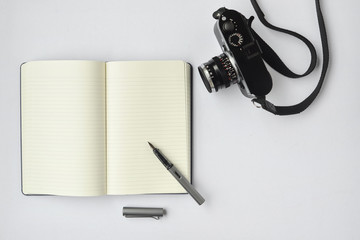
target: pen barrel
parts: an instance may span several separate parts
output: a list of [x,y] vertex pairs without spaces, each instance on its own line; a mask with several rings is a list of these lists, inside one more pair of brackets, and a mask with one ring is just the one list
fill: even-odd
[[183,187],[192,197],[199,205],[203,204],[205,201],[205,200],[196,190],[184,176],[178,170],[175,166],[173,166],[169,169],[168,169],[169,171],[177,180]]

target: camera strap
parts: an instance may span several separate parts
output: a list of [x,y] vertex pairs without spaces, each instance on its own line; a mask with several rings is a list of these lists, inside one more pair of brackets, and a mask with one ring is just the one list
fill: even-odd
[[[306,44],[310,51],[311,57],[311,62],[306,72],[302,74],[297,74],[290,70],[270,46],[251,28],[253,35],[258,42],[262,52],[262,58],[267,63],[275,70],[285,76],[292,78],[301,78],[311,73],[314,69],[316,65],[317,57],[316,51],[312,43],[307,39],[298,33],[285,29],[274,26],[267,21],[264,14],[255,0],[250,0],[260,21],[267,27],[273,30],[288,34],[297,38]],[[257,96],[252,101],[260,105],[264,109],[276,115],[288,115],[297,114],[305,110],[315,99],[319,93],[324,81],[329,63],[329,51],[326,30],[319,0],[315,0],[318,21],[322,45],[323,61],[321,73],[319,81],[316,87],[310,95],[304,100],[296,105],[286,106],[277,106],[266,100],[266,96]]]

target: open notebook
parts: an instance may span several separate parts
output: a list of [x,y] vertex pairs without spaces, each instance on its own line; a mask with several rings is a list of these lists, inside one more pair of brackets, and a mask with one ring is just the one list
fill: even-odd
[[183,61],[123,61],[105,62],[93,61],[61,60],[59,61],[36,61],[24,63],[21,67],[21,115],[22,143],[22,192],[27,195],[40,194],[75,196],[85,196],[158,193],[184,193],[185,191],[154,155],[147,142],[149,141],[159,148],[189,181],[191,176],[191,66]]

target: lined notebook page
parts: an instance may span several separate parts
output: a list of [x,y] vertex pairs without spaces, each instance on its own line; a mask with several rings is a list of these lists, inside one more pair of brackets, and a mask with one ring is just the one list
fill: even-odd
[[106,194],[106,183],[105,108],[105,63],[92,61],[36,61],[23,64],[21,68],[21,98],[22,120],[22,166],[23,188],[24,194],[47,194],[81,196],[99,195]]
[[150,142],[161,150],[164,154],[183,174],[186,178],[190,179],[191,166],[190,151],[190,106],[190,67],[187,63],[180,61],[144,61],[142,62],[110,62],[106,63],[107,85],[107,174],[108,179],[107,186],[107,194],[132,194],[155,193],[181,193],[185,192],[181,186],[153,154],[147,142]]

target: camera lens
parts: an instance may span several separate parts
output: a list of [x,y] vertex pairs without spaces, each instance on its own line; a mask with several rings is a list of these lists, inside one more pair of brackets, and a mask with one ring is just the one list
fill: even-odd
[[204,83],[207,89],[211,93],[214,89],[217,93],[217,91],[222,88],[226,88],[233,84],[238,83],[240,79],[235,68],[227,55],[223,53],[220,55],[213,58],[209,61],[205,63],[198,67],[199,72]]

